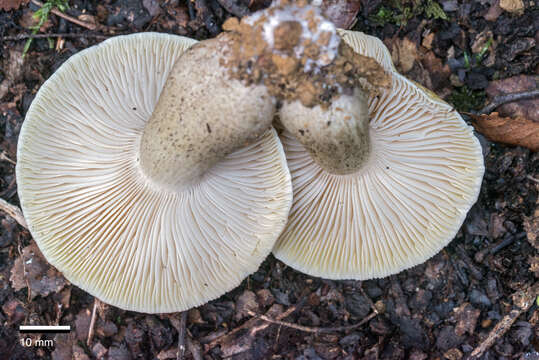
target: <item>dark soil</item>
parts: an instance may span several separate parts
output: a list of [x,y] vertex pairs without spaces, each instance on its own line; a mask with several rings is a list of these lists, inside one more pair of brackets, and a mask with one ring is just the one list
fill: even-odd
[[[332,281],[309,277],[290,268],[271,257],[236,289],[216,300],[188,312],[186,359],[218,359],[231,356],[237,359],[432,359],[436,358],[457,359],[469,357],[502,318],[518,306],[512,295],[530,288],[537,280],[539,265],[535,264],[535,274],[529,269],[537,250],[531,243],[537,232],[539,177],[539,155],[524,148],[491,143],[478,134],[483,146],[486,171],[480,196],[455,239],[442,251],[424,264],[385,279],[363,281]],[[533,1],[524,1],[523,13],[513,14],[495,8],[497,0],[438,0],[448,19],[436,18],[407,1],[363,1],[353,29],[381,37],[391,50],[398,68],[408,76],[439,94],[461,111],[479,110],[486,102],[486,88],[495,80],[521,75],[538,76],[539,64],[536,43],[539,39],[539,10]],[[35,39],[24,61],[20,57],[26,40],[7,40],[27,33],[34,4],[24,5],[17,10],[0,11],[1,60],[0,85],[0,198],[18,206],[14,165],[5,158],[16,160],[17,137],[26,112],[39,86],[71,55],[114,34],[148,31],[168,32],[203,39],[215,36],[231,13],[244,14],[269,4],[263,0],[206,0],[182,1],[130,0],[104,1],[72,0],[67,14],[102,25],[93,32],[53,14],[41,29],[43,33],[69,33],[60,46],[53,37],[52,49],[47,39]],[[10,279],[15,262],[32,242],[29,232],[0,211],[0,359],[176,358],[180,315],[145,315],[100,305],[92,345],[87,347],[86,342],[94,298],[76,287],[67,285],[57,292],[28,294],[27,287],[16,291]],[[536,300],[483,355],[484,359],[539,359],[539,310]],[[55,339],[54,346],[22,346],[18,324],[56,324],[72,325],[75,331],[57,336],[34,334],[30,339]],[[380,313],[361,326],[345,331],[307,332],[253,318],[248,310],[274,317],[291,308],[295,309],[284,321],[313,328],[326,328],[357,324],[376,309]],[[426,7],[436,1],[419,1]]]

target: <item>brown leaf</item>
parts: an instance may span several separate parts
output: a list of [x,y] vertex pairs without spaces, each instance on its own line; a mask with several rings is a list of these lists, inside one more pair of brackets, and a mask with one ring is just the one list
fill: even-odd
[[52,352],[51,356],[53,360],[72,360],[73,354],[73,345],[75,341],[75,333],[71,332],[67,334],[57,334],[54,339],[55,346],[55,350]]
[[168,349],[160,351],[156,356],[158,360],[175,359],[177,359],[178,348],[175,346]]
[[406,73],[411,70],[413,66],[415,61],[419,58],[420,54],[418,53],[416,44],[412,41],[406,37],[402,38],[404,39],[396,38],[390,40],[390,44],[386,44],[391,50],[392,59],[399,72]]
[[91,311],[88,309],[82,309],[77,315],[75,321],[76,336],[77,340],[82,341],[86,340],[88,335],[91,319]]
[[2,306],[2,310],[7,317],[7,323],[10,324],[19,323],[23,321],[27,315],[27,311],[24,309],[23,305],[18,299],[13,299],[8,301]]
[[338,27],[344,29],[350,29],[354,24],[361,6],[361,0],[324,0],[321,5],[323,11],[327,18],[331,21]]
[[532,217],[524,217],[523,224],[523,226],[527,234],[527,238],[529,242],[533,247],[539,251],[539,216],[536,216]]
[[[33,11],[28,8],[24,9],[23,14],[19,19],[19,25],[25,28],[30,28],[30,27],[38,25],[39,21],[35,16],[34,18],[35,12]],[[53,25],[50,19],[47,19],[40,28],[40,32],[46,32],[49,28],[53,26]]]
[[104,359],[108,349],[103,346],[100,342],[97,342],[92,348],[91,350],[93,355],[98,359]]
[[435,34],[434,32],[430,32],[424,36],[422,41],[421,45],[427,49],[432,49],[432,45],[434,38]]
[[486,13],[483,16],[486,20],[491,21],[496,21],[498,17],[502,14],[503,10],[500,7],[500,0],[495,0],[495,1],[490,7]]
[[489,236],[493,239],[497,239],[499,238],[506,233],[506,229],[503,224],[504,220],[504,216],[501,214],[492,213],[490,216],[490,219],[488,227]]
[[257,312],[259,307],[257,302],[256,295],[252,291],[246,290],[240,296],[236,302],[236,308],[235,321],[239,321],[248,316],[249,311]]
[[430,87],[428,83],[423,85],[436,92],[439,93],[441,88],[449,83],[449,78],[451,74],[450,67],[446,64],[438,57],[431,51],[429,51],[423,55],[421,62],[423,66],[428,72],[429,77],[430,81]]
[[62,274],[49,265],[39,250],[36,244],[32,242],[30,245],[22,249],[22,255],[16,259],[11,270],[10,280],[14,289],[17,291],[28,286],[30,287],[32,299],[38,295],[45,297],[51,293],[58,292],[63,289],[67,282]]
[[90,357],[85,353],[84,349],[77,345],[73,345],[73,360],[90,360]]
[[468,303],[463,303],[462,305],[454,309],[455,315],[457,322],[455,329],[455,333],[459,336],[463,336],[466,332],[473,336],[477,321],[480,315],[480,310],[476,309]]
[[522,0],[500,0],[500,7],[504,10],[513,13],[519,14],[523,12],[524,8],[524,4]]
[[[491,99],[498,96],[521,92],[532,91],[536,89],[539,82],[539,78],[535,76],[524,75],[520,75],[504,79],[490,82],[486,90],[487,95]],[[502,105],[497,109],[500,115],[512,117],[524,117],[534,121],[539,122],[539,99],[535,98],[536,99],[523,100],[507,103]]]
[[28,3],[29,0],[0,0],[0,9],[7,11],[17,9],[22,5]]
[[528,262],[530,266],[529,269],[533,274],[534,272],[535,277],[539,278],[539,256],[533,256],[528,257]]
[[470,115],[474,120],[473,125],[477,131],[484,135],[492,141],[497,142],[525,147],[535,151],[539,151],[539,123],[530,120],[522,117],[518,117],[513,119],[508,117],[500,117],[496,111],[488,115]]

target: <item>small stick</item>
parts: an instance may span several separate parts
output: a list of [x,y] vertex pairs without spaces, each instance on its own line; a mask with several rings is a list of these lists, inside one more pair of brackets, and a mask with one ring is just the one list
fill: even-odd
[[194,360],[203,360],[202,351],[202,349],[200,345],[197,341],[193,340],[191,335],[189,333],[187,337],[186,335],[187,341],[187,348],[188,350],[191,354]]
[[27,301],[30,302],[32,298],[31,294],[32,294],[31,288],[29,280],[27,276],[26,266],[26,262],[24,258],[22,252],[21,245],[19,242],[18,249],[19,255],[21,259],[23,268],[23,276],[25,280],[28,289],[27,296]]
[[479,358],[500,338],[510,329],[512,325],[520,315],[528,310],[533,304],[536,298],[539,294],[539,282],[536,282],[534,285],[525,290],[523,294],[520,292],[513,294],[513,297],[520,296],[520,301],[518,301],[517,308],[510,311],[510,313],[502,318],[490,332],[488,336],[477,348],[472,351],[471,356],[472,359]]
[[[251,327],[256,323],[256,319],[250,319],[240,326],[214,339],[205,346],[206,349],[210,349],[214,347],[223,341],[223,339],[230,338],[240,331],[246,329],[250,329],[251,333],[259,331],[266,328],[271,324],[265,324],[258,328]],[[292,306],[284,312],[276,316],[276,320],[281,320],[289,316],[299,308],[296,306]]]
[[13,36],[5,36],[0,40],[9,41],[16,41],[23,40],[31,38],[33,39],[52,38],[56,38],[60,37],[65,38],[89,38],[106,39],[110,37],[105,35],[99,34],[89,34],[57,33],[50,33],[48,34],[21,34]]
[[11,204],[4,200],[5,199],[0,198],[0,209],[15,220],[23,227],[28,230],[28,226],[24,217],[21,210],[16,206]]
[[265,315],[255,313],[255,312],[248,310],[247,313],[251,316],[259,318],[270,323],[276,324],[295,329],[301,331],[312,333],[320,333],[339,332],[343,331],[352,330],[356,328],[361,326],[379,314],[377,312],[373,312],[365,318],[358,323],[352,325],[336,327],[310,327],[287,322],[279,320],[273,319]]
[[100,301],[96,298],[95,297],[94,303],[89,330],[87,341],[87,346],[90,347],[93,339],[94,333],[95,322],[97,317],[97,309],[99,302]]
[[499,106],[509,102],[513,102],[523,100],[531,99],[539,97],[539,89],[534,90],[516,93],[512,93],[504,95],[497,96],[493,98],[491,102],[479,111],[478,110],[477,114],[489,114],[495,109]]
[[12,159],[8,157],[4,151],[3,150],[0,154],[0,160],[3,160],[8,162],[14,165],[16,165],[16,162],[12,160]]
[[[79,20],[79,19],[75,18],[64,13],[55,8],[54,8],[50,10],[54,14],[62,18],[75,24],[90,30],[95,30],[98,28],[98,25]],[[42,7],[43,7],[43,3],[37,0],[31,0],[31,2],[37,6]],[[99,25],[100,28],[102,26],[100,25]]]
[[359,287],[360,291],[365,298],[367,299],[372,310],[375,314],[378,314],[379,312],[371,298],[367,295],[363,287],[363,281],[360,281],[359,283]]
[[177,360],[184,360],[185,358],[186,344],[186,327],[188,311],[184,311],[180,313],[180,323],[178,333],[178,343]]
[[536,183],[539,183],[539,179],[537,179],[530,175],[527,175],[526,178]]

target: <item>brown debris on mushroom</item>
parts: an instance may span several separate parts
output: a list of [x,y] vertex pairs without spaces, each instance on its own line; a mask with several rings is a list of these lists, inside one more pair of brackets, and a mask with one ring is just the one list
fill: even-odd
[[323,17],[319,8],[307,5],[302,2],[293,3],[286,1],[282,1],[266,10],[241,19],[231,18],[224,23],[223,29],[229,32],[222,36],[230,36],[232,40],[224,65],[230,69],[229,73],[232,78],[239,79],[248,84],[263,83],[268,89],[270,94],[281,100],[291,101],[298,100],[307,107],[318,105],[326,108],[342,94],[351,94],[354,88],[367,86],[378,87],[388,87],[390,82],[389,76],[379,64],[372,58],[354,53],[350,46],[341,40],[334,25]]

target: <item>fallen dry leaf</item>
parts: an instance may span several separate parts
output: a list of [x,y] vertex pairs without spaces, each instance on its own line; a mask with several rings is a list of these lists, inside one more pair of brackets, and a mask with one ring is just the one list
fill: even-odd
[[156,356],[158,360],[175,359],[177,359],[178,348],[175,346],[168,349],[160,351],[157,356]]
[[427,49],[432,49],[432,45],[435,35],[435,33],[434,32],[430,32],[424,36],[422,41],[421,45]]
[[75,332],[71,332],[67,334],[57,334],[54,339],[55,349],[51,354],[52,360],[72,360],[73,356],[73,352],[72,347],[76,340]]
[[2,310],[7,317],[7,323],[10,324],[19,323],[23,321],[27,315],[27,311],[24,309],[23,305],[18,299],[12,299],[8,301],[2,305]]
[[449,83],[449,78],[451,74],[450,68],[448,64],[443,62],[440,58],[435,55],[433,51],[428,51],[423,55],[421,60],[422,68],[426,69],[429,78],[431,83],[426,85],[426,87],[440,94],[440,89]]
[[454,309],[455,315],[457,322],[455,329],[455,333],[459,336],[463,336],[466,332],[473,335],[479,317],[481,312],[468,303],[463,303],[462,305]]
[[[498,96],[521,92],[532,91],[536,89],[539,83],[539,77],[527,75],[521,75],[490,82],[486,90],[487,95],[491,99]],[[539,98],[522,100],[504,104],[497,108],[498,111],[501,116],[516,117],[524,117],[534,121],[539,122]]]
[[30,243],[32,244],[22,249],[22,255],[16,259],[11,270],[10,280],[16,292],[28,286],[30,287],[32,299],[39,295],[44,297],[54,292],[58,292],[63,289],[67,283],[64,277],[58,271],[48,264],[35,243]]
[[398,38],[391,39],[389,44],[386,44],[391,50],[392,59],[399,72],[406,73],[411,70],[413,66],[415,61],[419,58],[419,54],[415,43],[406,37],[402,39]]
[[534,275],[535,277],[539,278],[539,256],[531,256],[528,258],[528,262],[530,266],[529,269]]
[[496,0],[495,2],[491,4],[490,8],[488,10],[483,16],[486,20],[491,21],[496,21],[498,17],[502,14],[503,11],[500,6],[500,0]]
[[539,251],[539,216],[536,216],[532,217],[524,217],[523,224],[524,229],[525,229],[527,235],[527,239],[532,246]]
[[500,7],[504,10],[513,13],[519,14],[523,12],[524,8],[524,4],[522,0],[500,0]]
[[91,311],[88,309],[82,309],[77,315],[75,321],[76,338],[80,341],[86,341],[89,331],[91,320]]
[[321,7],[328,19],[334,23],[338,27],[344,29],[350,29],[354,24],[361,6],[361,0],[324,0],[321,5]]
[[259,308],[259,303],[258,305],[256,295],[252,291],[246,290],[238,299],[236,303],[236,308],[235,321],[239,321],[248,316],[249,311],[257,312]]
[[477,131],[481,133],[492,141],[497,142],[525,147],[535,151],[539,151],[539,123],[530,120],[522,117],[512,118],[499,116],[498,112],[494,112],[489,115],[470,115],[474,120],[473,125]]
[[0,0],[0,9],[7,11],[17,9],[22,5],[27,3],[30,1],[28,0]]
[[[19,19],[19,25],[25,28],[29,29],[33,26],[37,26],[39,22],[38,18],[34,17],[35,14],[36,13],[29,8],[25,8],[22,15]],[[40,28],[39,31],[41,32],[45,32],[53,26],[52,20],[48,19],[47,19]]]

